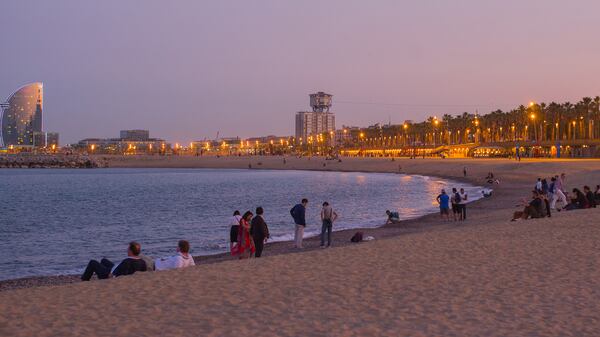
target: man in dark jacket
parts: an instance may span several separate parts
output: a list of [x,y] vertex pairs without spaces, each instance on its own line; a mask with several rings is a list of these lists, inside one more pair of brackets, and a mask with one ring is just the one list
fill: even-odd
[[305,212],[308,201],[305,197],[300,204],[296,204],[290,211],[291,216],[294,220],[295,224],[294,247],[300,249],[304,247],[302,247],[303,233],[306,226],[305,216]]
[[95,272],[99,279],[106,279],[112,276],[116,277],[133,274],[137,271],[146,271],[147,267],[145,261],[139,257],[141,251],[141,247],[139,243],[133,241],[129,243],[127,254],[129,256],[125,259],[112,271],[113,263],[104,257],[100,262],[91,259],[81,277],[82,281],[89,281]]
[[262,207],[256,207],[256,216],[252,219],[251,224],[250,232],[253,238],[255,246],[255,257],[261,257],[265,241],[270,237],[267,224],[264,220],[263,215],[264,211]]

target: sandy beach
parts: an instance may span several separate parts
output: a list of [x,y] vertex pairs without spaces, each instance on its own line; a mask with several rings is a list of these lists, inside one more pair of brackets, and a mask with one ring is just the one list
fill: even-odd
[[334,236],[335,248],[320,250],[316,240],[309,240],[305,251],[295,252],[288,243],[268,244],[264,258],[236,262],[226,255],[197,258],[198,267],[166,272],[142,273],[110,280],[43,286],[38,285],[73,282],[74,278],[30,280],[31,288],[17,289],[18,284],[3,281],[0,296],[0,336],[187,336],[225,336],[240,335],[299,336],[590,336],[600,335],[600,293],[597,286],[600,277],[599,260],[600,208],[556,213],[550,218],[513,222],[509,221],[520,199],[529,197],[536,178],[566,172],[566,188],[600,185],[600,160],[526,160],[518,162],[501,159],[395,159],[342,158],[342,162],[288,157],[284,165],[282,157],[104,157],[96,159],[109,167],[249,168],[256,169],[295,169],[405,173],[436,176],[482,185],[489,171],[501,180],[494,188],[494,196],[469,205],[467,221],[457,223],[442,222],[435,214],[389,226],[364,231],[376,241],[354,244],[348,242],[353,231],[337,232]]

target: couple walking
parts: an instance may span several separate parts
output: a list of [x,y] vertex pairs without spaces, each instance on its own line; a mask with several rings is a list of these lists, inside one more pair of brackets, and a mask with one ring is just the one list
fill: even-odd
[[250,211],[245,212],[243,216],[240,216],[240,212],[236,210],[233,215],[230,234],[231,250],[231,254],[242,259],[251,257],[252,255],[257,258],[262,256],[264,245],[270,236],[268,228],[263,216],[264,212],[263,207],[256,207],[256,216]]
[[[304,198],[301,203],[297,204],[290,210],[290,214],[294,220],[295,224],[294,243],[294,247],[299,249],[303,248],[302,243],[304,232],[306,225],[306,208],[308,204],[308,200]],[[325,235],[327,235],[327,247],[331,247],[331,237],[333,222],[338,218],[338,214],[333,209],[328,202],[323,202],[320,214],[322,225],[320,239],[321,237],[321,248],[325,248]]]

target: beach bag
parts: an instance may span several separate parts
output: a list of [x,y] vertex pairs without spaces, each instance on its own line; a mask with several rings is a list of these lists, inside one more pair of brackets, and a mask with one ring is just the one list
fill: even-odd
[[363,232],[359,232],[361,231],[357,232],[352,237],[350,241],[354,243],[357,243],[362,241],[363,239]]

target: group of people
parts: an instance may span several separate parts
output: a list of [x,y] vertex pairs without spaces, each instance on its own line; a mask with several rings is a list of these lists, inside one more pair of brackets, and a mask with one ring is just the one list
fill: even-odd
[[251,211],[247,211],[241,216],[238,210],[234,211],[231,221],[230,234],[230,246],[231,254],[237,256],[241,259],[248,258],[252,256],[257,257],[261,257],[265,244],[270,237],[268,226],[264,218],[264,209],[261,207],[256,207],[256,217]]
[[[243,216],[240,216],[240,212],[236,210],[233,214],[231,221],[230,232],[230,251],[233,256],[237,256],[241,259],[253,257],[261,257],[264,249],[264,245],[270,237],[269,230],[264,217],[264,209],[261,207],[256,207],[256,216],[250,211],[245,212]],[[303,198],[300,203],[293,206],[290,210],[290,214],[294,222],[295,227],[293,244],[295,248],[302,249],[303,245],[304,231],[307,225],[306,218],[306,209],[308,205],[308,199]],[[324,202],[320,211],[321,227],[321,248],[326,248],[331,246],[333,225],[338,218],[338,214],[328,202]]]
[[565,187],[566,177],[565,173],[551,177],[549,183],[547,178],[538,178],[532,191],[532,196],[529,201],[523,200],[522,204],[523,210],[514,213],[512,221],[523,219],[549,217],[551,216],[552,211],[570,210],[590,208],[595,208],[600,202],[600,185],[597,185],[594,192],[588,185],[583,187],[583,191],[577,188],[573,188],[570,194]]
[[447,221],[451,221],[450,216],[450,208],[452,211],[454,221],[462,221],[466,220],[466,205],[468,201],[468,195],[462,187],[458,190],[452,187],[452,191],[450,195],[443,188],[436,199],[439,205],[440,213],[440,217]]
[[128,244],[127,253],[127,258],[123,259],[116,267],[114,263],[109,260],[104,258],[99,261],[95,260],[90,260],[81,277],[82,281],[89,281],[95,273],[98,279],[105,279],[133,274],[137,272],[155,271],[183,268],[196,265],[190,253],[190,245],[188,241],[184,240],[180,240],[176,247],[177,254],[167,257],[154,260],[146,255],[141,254],[141,245],[137,242],[133,241]]

